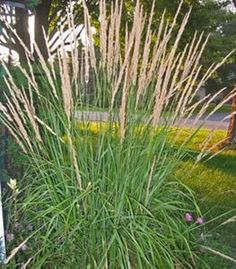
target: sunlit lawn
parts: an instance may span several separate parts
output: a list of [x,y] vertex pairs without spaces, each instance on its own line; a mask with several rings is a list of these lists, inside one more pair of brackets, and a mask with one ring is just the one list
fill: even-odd
[[[215,230],[216,226],[228,218],[236,214],[236,151],[224,151],[214,158],[206,162],[200,162],[193,168],[193,160],[191,160],[191,156],[195,155],[194,151],[199,151],[203,140],[209,132],[208,130],[202,130],[199,133],[187,147],[193,151],[188,153],[186,159],[182,164],[176,174],[180,180],[196,192],[198,200],[205,215],[206,221],[210,221],[224,213],[231,212],[227,215],[223,216],[215,221],[211,222],[208,226],[210,231],[210,235],[206,245],[225,254],[229,255],[235,259],[236,255],[236,222],[222,226],[221,228]],[[216,256],[213,255],[203,254],[204,259],[210,262],[212,269],[228,269],[236,268],[236,264],[234,264]],[[217,131],[214,136],[210,144],[214,144],[222,139],[226,136],[226,132],[222,131]],[[178,140],[179,144],[187,135],[189,130],[185,129],[183,133]],[[204,269],[205,267],[199,266],[200,269]]]

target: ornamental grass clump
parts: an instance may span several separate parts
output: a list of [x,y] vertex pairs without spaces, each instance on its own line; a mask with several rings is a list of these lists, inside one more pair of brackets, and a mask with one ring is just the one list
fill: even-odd
[[[83,0],[84,25],[87,36],[86,46],[82,47],[77,39],[71,40],[70,53],[66,53],[66,45],[62,43],[56,55],[52,57],[49,51],[49,62],[43,58],[37,45],[34,45],[39,60],[34,64],[29,60],[26,66],[15,67],[25,82],[19,83],[14,76],[14,72],[4,65],[6,74],[4,78],[4,100],[0,103],[1,119],[27,158],[29,165],[19,187],[17,216],[14,221],[31,225],[32,231],[24,231],[24,237],[17,243],[25,246],[24,260],[16,251],[14,263],[29,264],[30,268],[172,268],[179,266],[186,268],[195,268],[198,257],[198,241],[195,235],[196,225],[185,221],[185,212],[193,212],[197,216],[201,216],[192,192],[174,177],[175,168],[185,156],[184,145],[196,134],[197,129],[192,128],[188,138],[177,148],[174,141],[181,131],[179,127],[198,110],[197,119],[203,116],[213,98],[209,95],[198,101],[194,101],[197,92],[218,67],[226,61],[227,57],[220,64],[214,64],[202,75],[201,57],[207,42],[202,34],[195,34],[191,42],[182,50],[178,47],[191,12],[185,15],[176,33],[176,23],[180,13],[181,4],[172,22],[167,22],[164,13],[157,28],[153,30],[154,3],[148,19],[138,0],[133,15],[133,26],[128,25],[122,30],[122,1],[116,1],[108,11],[105,0],[100,0],[100,27],[98,31],[100,39],[97,45],[93,40],[89,12]],[[73,15],[68,14],[67,27],[74,27]],[[97,111],[97,119],[96,123],[91,123],[90,116]],[[205,156],[204,145],[200,157]],[[27,55],[30,60],[33,55]]]

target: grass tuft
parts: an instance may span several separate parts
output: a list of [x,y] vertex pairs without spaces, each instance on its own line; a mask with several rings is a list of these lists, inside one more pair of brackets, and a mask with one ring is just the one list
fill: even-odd
[[[204,115],[213,97],[196,102],[193,101],[198,90],[213,73],[226,61],[228,56],[220,64],[213,64],[202,77],[199,61],[207,42],[202,35],[195,35],[191,44],[187,44],[183,51],[179,51],[179,43],[190,15],[190,11],[183,17],[183,21],[176,33],[176,25],[181,9],[180,5],[172,22],[167,22],[164,13],[156,34],[151,29],[153,14],[148,21],[138,0],[136,5],[131,28],[126,27],[124,37],[121,30],[122,2],[117,1],[111,10],[107,11],[105,0],[100,0],[100,45],[97,49],[92,39],[89,14],[84,0],[84,23],[88,38],[88,44],[83,48],[77,46],[78,42],[74,40],[71,53],[68,57],[63,44],[58,52],[55,61],[48,63],[42,56],[36,44],[37,62],[33,65],[29,60],[26,66],[17,67],[17,71],[23,78],[24,83],[19,82],[12,71],[6,66],[4,99],[0,104],[0,118],[14,138],[25,155],[29,165],[24,177],[19,184],[20,193],[15,193],[12,200],[12,220],[9,227],[14,230],[16,222],[24,226],[31,225],[33,232],[22,229],[9,247],[13,248],[17,241],[23,242],[30,232],[32,236],[27,242],[27,251],[23,254],[15,253],[14,266],[27,263],[33,268],[75,268],[79,266],[83,268],[174,268],[178,266],[185,268],[196,268],[200,244],[196,218],[202,216],[191,190],[183,184],[176,180],[175,173],[187,156],[186,145],[194,139],[199,130],[190,130],[187,136],[180,143],[181,131],[178,125],[179,119],[187,119],[200,107],[196,120]],[[100,121],[95,125],[82,118],[79,122],[76,115],[78,111],[87,113],[90,107],[108,111],[108,120],[106,124]],[[204,150],[213,134],[208,134],[202,143],[202,150],[195,155],[196,160],[210,153]],[[184,217],[187,212],[192,212],[194,219],[190,224]],[[213,110],[220,108],[228,100],[225,100]],[[34,69],[40,76],[34,75]],[[177,148],[176,142],[180,142]]]

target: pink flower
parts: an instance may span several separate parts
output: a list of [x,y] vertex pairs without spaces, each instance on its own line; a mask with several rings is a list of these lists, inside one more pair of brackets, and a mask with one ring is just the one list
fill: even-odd
[[10,233],[6,233],[6,240],[9,242],[13,240],[14,240],[14,234]]
[[27,227],[28,230],[31,231],[33,230],[33,225],[31,224],[30,223]]
[[21,247],[22,252],[23,251],[26,251],[28,248],[26,244],[23,244]]
[[186,213],[184,217],[184,218],[186,221],[187,222],[192,222],[193,221],[193,217],[191,213]]
[[20,228],[20,223],[16,222],[14,225],[14,229],[18,231]]
[[201,225],[204,224],[204,219],[202,217],[198,217],[196,221],[196,225],[197,224]]

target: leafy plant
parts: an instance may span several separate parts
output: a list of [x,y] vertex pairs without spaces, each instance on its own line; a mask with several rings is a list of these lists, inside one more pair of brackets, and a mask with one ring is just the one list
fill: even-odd
[[26,2],[26,6],[29,8],[33,8],[38,5],[43,1],[39,0],[27,0]]
[[[120,42],[120,23],[122,16],[122,8],[117,1],[108,17],[105,2],[100,0],[100,47],[95,48],[92,38],[88,11],[84,2],[84,22],[88,41],[86,47],[78,49],[78,40],[71,42],[71,55],[67,55],[64,44],[60,49],[56,61],[45,62],[36,44],[35,49],[39,59],[37,77],[29,60],[27,67],[19,66],[19,71],[28,83],[21,85],[15,80],[14,74],[5,66],[6,100],[0,103],[1,119],[17,142],[27,159],[29,166],[19,187],[17,213],[13,222],[32,224],[33,230],[29,238],[23,233],[18,238],[20,245],[27,243],[29,251],[23,261],[16,247],[14,265],[22,263],[29,264],[34,268],[75,268],[79,264],[81,268],[174,268],[180,266],[187,268],[194,268],[198,254],[199,246],[195,231],[198,226],[201,214],[191,191],[175,179],[173,172],[185,155],[184,145],[194,137],[198,130],[193,130],[178,149],[174,146],[180,131],[179,124],[187,119],[200,107],[197,113],[197,118],[202,117],[213,97],[208,97],[199,101],[193,101],[197,91],[222,63],[212,65],[201,79],[199,62],[206,43],[202,35],[194,37],[191,44],[187,44],[183,51],[179,53],[178,46],[190,14],[187,13],[177,33],[175,28],[181,5],[172,23],[166,23],[164,13],[157,34],[151,30],[154,5],[148,21],[138,0],[135,9],[132,28],[126,30],[124,48]],[[95,113],[95,117],[99,119],[93,131],[90,121],[90,107],[100,110],[107,109],[105,113]],[[184,217],[187,212],[193,212],[199,219],[190,221]],[[204,143],[198,159],[206,155]],[[214,113],[227,99],[210,111]],[[14,227],[14,223],[8,227]]]

